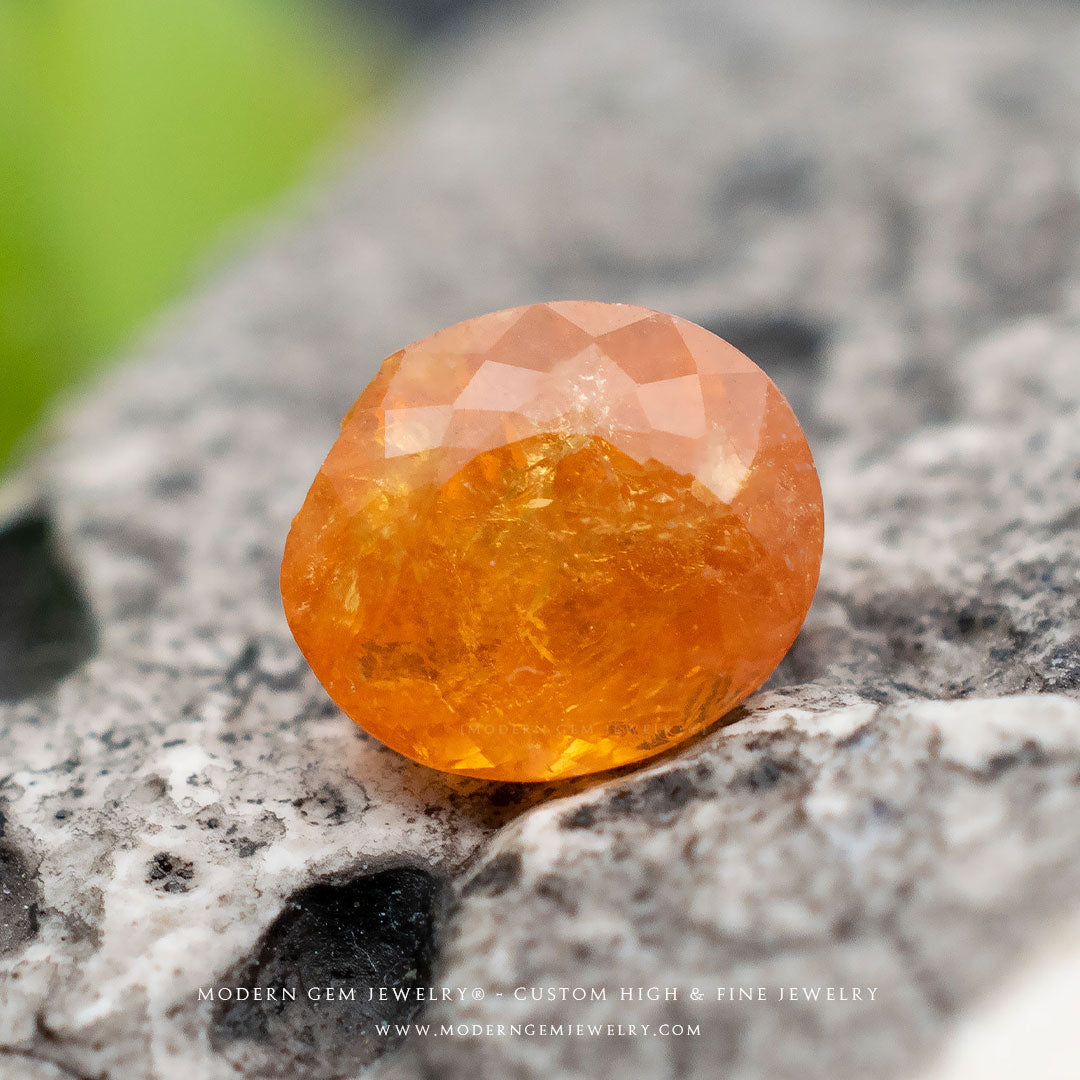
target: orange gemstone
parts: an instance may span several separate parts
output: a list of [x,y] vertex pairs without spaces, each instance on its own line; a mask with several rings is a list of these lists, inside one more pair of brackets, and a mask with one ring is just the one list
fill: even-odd
[[354,721],[400,753],[435,768],[483,778],[532,781],[574,776],[639,761],[675,745],[723,716],[764,681],[793,642],[814,594],[822,549],[823,517],[819,483],[804,435],[784,398],[759,368],[725,341],[682,319],[627,305],[591,302],[537,304],[487,315],[447,328],[391,356],[349,412],[289,534],[282,571],[283,602],[295,639],[330,695]]

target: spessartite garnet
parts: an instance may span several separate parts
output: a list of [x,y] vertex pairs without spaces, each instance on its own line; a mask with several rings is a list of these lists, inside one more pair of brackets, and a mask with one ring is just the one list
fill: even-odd
[[577,301],[533,305],[481,316],[440,331],[390,356],[347,416],[288,536],[280,583],[289,624],[307,660],[335,702],[367,731],[409,758],[449,772],[502,780],[541,781],[610,769],[660,753],[713,723],[760,686],[790,647],[808,610],[817,582],[823,535],[822,494],[804,434],[782,394],[756,365],[718,336],[679,318],[628,305]]

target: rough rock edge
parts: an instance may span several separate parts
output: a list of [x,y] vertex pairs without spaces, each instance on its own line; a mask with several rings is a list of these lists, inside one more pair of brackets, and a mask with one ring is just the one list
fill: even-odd
[[[434,1025],[534,1023],[702,1023],[702,1035],[692,1040],[622,1039],[615,1054],[603,1039],[479,1037],[416,1040],[377,1066],[374,1075],[389,1078],[463,1074],[469,1069],[506,1077],[535,1076],[540,1061],[556,1062],[560,1076],[664,1075],[675,1066],[684,1077],[764,1078],[911,1075],[949,1034],[957,1013],[977,1000],[1044,936],[1046,922],[1073,904],[1080,877],[1080,702],[1044,695],[946,703],[917,701],[812,712],[793,706],[764,708],[660,766],[534,810],[504,829],[464,885],[436,983],[488,989],[485,1000],[433,1006],[423,1018]],[[538,1003],[513,1001],[515,986],[680,986],[681,1002]],[[776,1001],[777,986],[845,986],[877,984],[878,1003],[791,1007]],[[684,996],[692,986],[767,986],[771,1000],[751,1005],[691,1005]]]

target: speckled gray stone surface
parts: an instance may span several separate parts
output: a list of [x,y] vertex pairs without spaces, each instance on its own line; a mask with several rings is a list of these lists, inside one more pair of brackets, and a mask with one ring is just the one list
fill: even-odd
[[[912,1074],[955,1017],[1043,935],[1080,886],[1080,702],[1048,695],[950,703],[859,705],[817,714],[764,701],[755,713],[661,768],[533,811],[503,831],[464,885],[444,956],[440,984],[486,987],[485,999],[438,1004],[424,1017],[436,1030],[465,1028],[460,1038],[418,1039],[385,1064],[381,1077],[463,1075],[468,1069],[509,1078],[538,1076],[546,1065],[555,1075],[762,1078],[901,1076]],[[623,1037],[540,1036],[540,1024],[622,1028]],[[623,1000],[624,988],[676,988],[677,1000]],[[606,999],[563,1002],[561,987],[605,988]],[[497,1029],[535,1023],[535,1038],[511,1037]],[[684,1036],[664,1035],[661,1024],[684,1025]],[[631,1023],[651,1029],[642,1037],[625,1036]],[[556,1000],[533,1000],[533,987]],[[781,999],[794,986],[801,1001]]]
[[[1076,895],[1080,751],[1080,237],[1080,19],[1070,4],[970,5],[597,0],[545,4],[438,53],[396,125],[248,255],[237,255],[120,369],[55,424],[52,441],[5,490],[0,556],[10,600],[0,619],[0,655],[10,658],[0,691],[0,1075],[131,1079],[358,1075],[369,1061],[381,1076],[648,1077],[902,1077],[931,1058],[958,1015],[1035,943],[1041,924]],[[805,419],[821,468],[829,524],[820,595],[792,655],[737,720],[642,773],[556,791],[452,781],[405,762],[360,735],[326,700],[285,630],[275,585],[283,536],[345,409],[389,351],[446,323],[517,302],[574,296],[630,300],[683,314],[728,335],[773,373]],[[239,1007],[198,1001],[198,989],[269,979],[366,983],[386,978],[487,986],[879,982],[874,1006],[712,1009],[698,1038],[429,1040],[375,1035],[377,1018],[409,1020],[409,1009]],[[491,997],[429,1011],[449,1023],[624,1015],[621,1006],[506,1005]],[[687,1018],[683,1004],[636,1002],[639,1023]]]

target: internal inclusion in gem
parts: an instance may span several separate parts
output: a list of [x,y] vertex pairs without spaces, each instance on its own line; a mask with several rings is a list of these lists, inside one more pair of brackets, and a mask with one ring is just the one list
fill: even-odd
[[282,592],[289,625],[312,668],[337,704],[371,734],[416,761],[451,772],[502,780],[552,780],[626,765],[671,747],[721,718],[765,680],[791,645],[811,603],[820,564],[823,524],[820,488],[804,435],[782,395],[756,365],[720,338],[685,320],[629,305],[564,301],[484,315],[441,331],[389,357],[350,412],[291,529],[282,570]]

